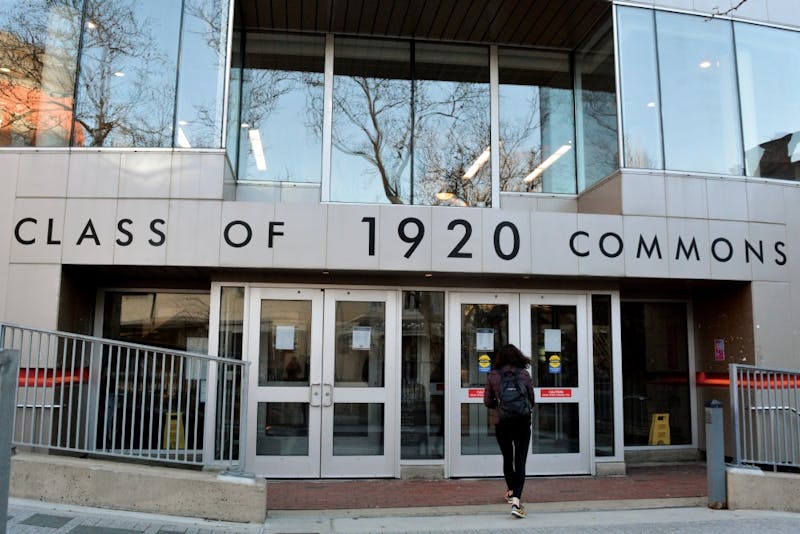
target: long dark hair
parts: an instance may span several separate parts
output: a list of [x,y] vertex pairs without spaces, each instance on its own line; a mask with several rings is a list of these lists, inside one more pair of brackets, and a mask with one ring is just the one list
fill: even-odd
[[494,358],[493,364],[493,368],[499,369],[506,365],[511,365],[520,368],[524,368],[531,364],[531,359],[527,357],[513,344],[506,344],[501,347]]

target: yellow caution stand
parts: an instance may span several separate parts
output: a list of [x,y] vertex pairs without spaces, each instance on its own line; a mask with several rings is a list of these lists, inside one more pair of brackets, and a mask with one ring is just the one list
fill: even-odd
[[649,434],[649,445],[670,445],[669,413],[654,413],[651,418],[651,422]]
[[168,412],[163,431],[163,449],[181,449],[185,448],[185,442],[182,412]]

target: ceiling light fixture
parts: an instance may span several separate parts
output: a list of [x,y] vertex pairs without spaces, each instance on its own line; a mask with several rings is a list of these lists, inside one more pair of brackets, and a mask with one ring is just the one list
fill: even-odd
[[702,69],[706,69],[711,67],[712,63],[708,60],[704,60],[699,63],[699,67]]
[[468,169],[462,177],[465,181],[471,179],[477,174],[490,158],[490,147],[487,147],[478,157]]
[[256,166],[259,171],[265,171],[267,167],[264,151],[259,130],[255,129],[250,129],[248,132],[248,137],[256,164]]
[[547,169],[551,166],[561,157],[568,152],[572,148],[571,144],[565,144],[558,149],[540,164],[529,174],[522,180],[526,183],[531,183]]

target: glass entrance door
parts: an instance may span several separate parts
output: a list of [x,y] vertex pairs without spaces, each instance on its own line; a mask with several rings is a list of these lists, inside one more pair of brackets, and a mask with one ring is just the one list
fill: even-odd
[[502,461],[494,433],[494,425],[489,410],[483,405],[483,391],[495,352],[506,343],[519,344],[519,298],[517,294],[495,293],[453,293],[450,300],[450,337],[447,374],[451,387],[447,388],[449,400],[450,415],[447,419],[446,431],[449,437],[450,471],[451,476],[497,476],[502,473]]
[[591,457],[589,440],[591,425],[589,414],[589,342],[587,332],[586,295],[557,295],[521,295],[520,314],[522,337],[520,349],[533,358],[532,373],[536,397],[531,444],[531,453],[526,468],[530,474],[585,474],[591,472]]
[[505,343],[513,343],[532,359],[531,374],[536,395],[536,404],[532,421],[532,439],[526,468],[529,475],[591,473],[589,440],[591,424],[588,407],[589,391],[589,374],[586,299],[585,295],[507,294],[451,294],[450,315],[450,348],[448,378],[453,387],[448,388],[450,415],[447,428],[450,476],[497,476],[502,473],[502,463],[490,411],[483,405],[483,391],[495,352]]
[[253,366],[250,375],[249,437],[247,469],[260,475],[275,477],[324,477],[393,476],[395,472],[393,399],[395,368],[393,355],[397,318],[395,292],[304,289],[253,289],[248,324],[250,334],[248,350]]

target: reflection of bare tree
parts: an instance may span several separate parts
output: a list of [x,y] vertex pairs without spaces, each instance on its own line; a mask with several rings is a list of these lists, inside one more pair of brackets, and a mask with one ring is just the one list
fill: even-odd
[[0,102],[0,146],[17,145],[66,145],[72,123],[73,102],[72,93],[75,81],[75,65],[81,16],[81,1],[62,1],[32,0],[13,4],[9,11],[0,14]]
[[[403,80],[357,76],[337,77],[333,103],[332,145],[344,154],[361,158],[373,167],[387,199],[392,203],[436,204],[436,196],[446,184],[460,204],[468,205],[487,203],[491,197],[489,165],[470,179],[464,179],[466,168],[479,157],[489,144],[488,91],[484,85],[465,83]],[[315,101],[308,105],[310,122],[317,125],[317,132],[321,134],[321,104]],[[413,106],[413,141],[412,136],[412,82],[414,91]],[[414,168],[409,172],[413,144]],[[321,98],[321,91],[315,91],[316,99]]]
[[409,83],[395,80],[356,76],[339,78],[333,101],[334,114],[332,136],[332,145],[344,153],[363,158],[374,167],[381,181],[386,198],[394,204],[404,203],[401,197],[402,178],[410,157],[410,88]]
[[79,79],[77,120],[89,135],[88,143],[95,147],[118,143],[127,146],[171,146],[172,105],[175,79],[170,80],[168,74],[175,70],[166,53],[158,48],[154,34],[150,33],[155,21],[152,17],[142,17],[141,2],[87,2],[86,24]]

